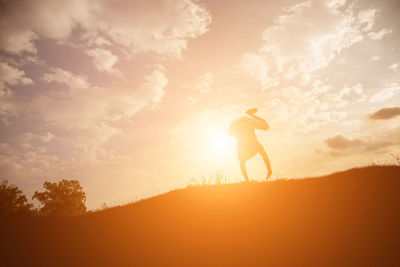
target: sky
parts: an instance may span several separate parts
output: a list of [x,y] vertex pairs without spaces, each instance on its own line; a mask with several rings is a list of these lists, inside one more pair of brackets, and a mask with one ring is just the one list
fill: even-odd
[[[197,181],[218,171],[229,177],[231,182],[242,180],[236,153],[235,140],[228,136],[229,124],[250,108],[258,107],[258,115],[269,121],[270,129],[256,133],[271,159],[274,179],[313,176],[365,165],[395,163],[393,155],[400,155],[400,2],[396,0],[368,1],[356,0],[265,1],[223,0],[219,1],[169,0],[76,0],[64,1],[42,0],[0,0],[0,178],[20,186],[30,199],[34,191],[42,189],[43,182],[77,178],[87,194],[86,206],[91,209],[100,208],[102,204],[119,205],[186,186],[193,179]],[[256,180],[264,179],[267,171],[259,154],[247,163],[250,178]]]

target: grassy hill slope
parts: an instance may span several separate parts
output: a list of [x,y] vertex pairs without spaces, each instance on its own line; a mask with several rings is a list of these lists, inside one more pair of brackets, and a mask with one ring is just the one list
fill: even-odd
[[65,265],[69,266],[88,265],[108,265],[117,266],[126,265],[149,266],[211,266],[308,265],[400,265],[400,167],[390,166],[376,166],[349,170],[323,177],[262,183],[256,182],[222,185],[198,186],[175,191],[139,202],[75,218],[53,219],[33,219],[26,221],[3,222],[1,226],[3,260],[12,265]]

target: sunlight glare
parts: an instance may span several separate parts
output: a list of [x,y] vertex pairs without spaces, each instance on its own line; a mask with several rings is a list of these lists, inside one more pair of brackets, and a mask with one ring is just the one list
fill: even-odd
[[219,155],[220,156],[227,153],[229,145],[229,136],[224,135],[219,133],[215,133],[211,135],[210,136],[209,140],[208,140],[211,152],[215,155]]
[[222,136],[218,136],[218,135],[214,137],[212,141],[212,145],[214,152],[220,154],[226,151],[227,147],[228,144],[226,139]]

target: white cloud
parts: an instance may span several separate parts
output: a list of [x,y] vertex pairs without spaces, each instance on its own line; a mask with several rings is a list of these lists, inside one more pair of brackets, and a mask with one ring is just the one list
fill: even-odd
[[393,64],[388,67],[388,68],[393,71],[397,71],[399,68],[399,63],[395,63]]
[[260,82],[263,89],[267,92],[270,99],[265,104],[269,109],[271,116],[275,117],[274,122],[286,129],[285,132],[307,132],[329,126],[343,124],[348,112],[343,110],[348,104],[356,102],[360,103],[365,102],[368,98],[364,91],[362,83],[356,83],[352,85],[339,85],[334,81],[329,81],[328,77],[319,77],[326,67],[342,64],[339,57],[345,50],[362,41],[375,24],[378,10],[364,10],[360,12],[353,4],[343,8],[345,1],[306,1],[284,9],[271,26],[265,29],[262,34],[263,44],[257,53],[247,53],[242,56],[241,68],[252,78]]
[[84,89],[89,87],[89,83],[87,82],[87,78],[83,76],[79,76],[72,73],[68,71],[58,68],[50,68],[48,72],[43,75],[42,79],[47,82],[56,82],[67,85],[69,88],[76,89]]
[[241,67],[249,76],[257,80],[259,80],[264,89],[273,86],[277,86],[280,84],[279,83],[278,79],[274,78],[275,77],[269,75],[269,68],[263,56],[253,53],[246,53],[242,58]]
[[202,92],[200,93],[205,93],[211,90],[211,86],[213,82],[214,78],[213,74],[209,72],[206,72],[196,79],[193,83],[182,86],[185,88],[189,88],[195,91]]
[[33,81],[25,76],[25,72],[21,70],[15,68],[3,62],[0,62],[0,89],[4,88],[7,83],[9,86],[21,84],[24,85],[32,84],[34,82]]
[[38,134],[34,134],[30,132],[28,132],[22,135],[18,138],[18,142],[23,143],[28,143],[32,141],[39,141],[43,143],[48,143],[54,139],[56,137],[51,132],[47,132],[42,135]]
[[359,12],[358,16],[358,20],[361,25],[363,26],[362,29],[364,31],[369,31],[374,27],[377,14],[377,10],[375,9],[366,9],[368,10],[363,10]]
[[370,97],[369,101],[372,102],[382,102],[393,97],[399,90],[400,92],[400,85],[397,83],[390,83],[392,84],[388,84],[384,85],[384,88],[380,90],[376,93]]
[[33,83],[33,81],[25,76],[25,72],[21,70],[15,68],[11,66],[4,62],[0,62],[0,120],[7,125],[9,117],[18,115],[18,107],[14,93],[8,88],[8,86],[23,85],[28,85]]
[[19,53],[24,51],[35,54],[37,51],[34,42],[39,37],[35,33],[30,30],[18,29],[13,28],[8,26],[9,27],[4,27],[0,36],[0,48],[12,53]]
[[380,56],[376,55],[378,56],[372,56],[371,59],[372,61],[376,61],[380,59]]
[[44,135],[39,137],[39,138],[43,143],[47,143],[53,140],[54,139],[54,135],[52,133],[48,132]]
[[351,102],[362,102],[366,100],[367,98],[366,94],[363,93],[363,85],[360,83],[358,83],[350,87],[347,86],[345,87],[339,91],[339,95],[342,99],[346,101],[346,103]]
[[87,54],[93,58],[96,67],[99,71],[106,72],[112,74],[121,74],[118,70],[114,68],[114,66],[118,61],[118,57],[108,50],[100,48],[94,48],[96,49],[91,49],[86,51]]
[[164,76],[163,69],[160,65],[158,69],[154,70],[151,74],[144,77],[144,81],[135,92],[135,96],[137,96],[140,102],[151,103],[159,103],[166,92],[164,90],[168,83],[168,79]]
[[187,47],[187,40],[201,35],[207,31],[207,27],[211,21],[211,17],[207,10],[202,6],[191,1],[174,0],[176,1],[166,2],[161,1],[159,5],[155,5],[147,1],[137,1],[133,2],[129,1],[120,2],[120,5],[109,2],[104,6],[107,11],[106,18],[106,23],[100,21],[98,28],[107,33],[111,40],[120,45],[128,48],[131,53],[153,51],[162,54],[171,55],[180,57],[182,50]]
[[0,120],[5,124],[9,123],[8,122],[8,118],[12,116],[16,116],[18,108],[15,102],[15,98],[13,94],[10,90],[0,88]]
[[149,51],[176,56],[180,56],[183,49],[187,48],[187,41],[205,33],[211,21],[211,16],[204,6],[189,0],[160,1],[156,4],[145,0],[137,1],[129,1],[125,0],[113,1],[74,0],[58,2],[50,0],[42,0],[34,1],[25,0],[21,1],[8,1],[0,15],[3,32],[0,39],[0,48],[13,53],[29,52],[36,53],[34,41],[41,36],[56,40],[67,41],[74,29],[79,26],[85,36],[82,40],[86,41],[88,45],[109,45],[111,40],[114,44],[122,47],[132,54]]
[[104,37],[93,31],[88,31],[79,36],[83,43],[87,44],[90,47],[104,47],[111,46],[112,44],[109,40]]
[[[263,84],[277,85],[280,81],[276,78],[279,74],[284,80],[292,80],[298,77],[302,77],[306,74],[312,73],[325,67],[340,55],[343,51],[364,39],[364,30],[373,26],[375,22],[376,11],[366,10],[360,12],[357,18],[354,10],[350,8],[344,10],[340,8],[343,4],[342,2],[307,1],[284,9],[274,22],[275,24],[264,30],[262,34],[263,44],[258,53],[246,54],[243,56],[242,65],[251,76],[256,77]],[[274,80],[268,77],[275,77]]]
[[199,102],[199,99],[194,97],[187,97],[185,100],[186,103],[190,105],[191,105],[195,104]]
[[376,40],[380,40],[387,34],[391,33],[392,31],[385,28],[381,29],[380,31],[376,32],[369,32],[368,35],[371,39]]
[[135,113],[147,106],[153,106],[161,101],[165,93],[164,89],[168,83],[161,66],[157,66],[150,74],[144,77],[144,81],[136,88],[133,89],[127,86],[117,88],[99,87],[93,86],[88,83],[85,77],[76,75],[70,72],[60,69],[54,68],[43,76],[43,80],[49,82],[56,82],[67,85],[67,91],[52,90],[49,95],[38,95],[32,98],[29,102],[22,105],[23,112],[36,114],[40,115],[41,120],[45,121],[52,132],[62,133],[62,140],[72,146],[75,152],[74,157],[86,155],[86,159],[90,161],[107,154],[102,147],[113,135],[122,131],[112,123],[124,120],[128,120]]
[[343,99],[339,94],[331,93],[332,88],[324,84],[316,83],[314,88],[311,91],[305,92],[301,89],[293,86],[279,89],[274,89],[271,93],[271,99],[264,104],[268,109],[268,116],[272,117],[271,123],[277,127],[281,127],[288,136],[300,133],[305,133],[330,125],[334,125],[341,122],[347,116],[347,112],[336,110],[344,107],[348,101]]
[[33,1],[25,0],[23,1],[8,1],[2,10],[1,19],[2,28],[7,30],[1,35],[0,42],[0,48],[9,52],[18,53],[25,51],[35,53],[36,49],[34,45],[34,41],[41,36],[58,40],[64,40],[68,38],[74,27],[78,25],[87,26],[97,4],[93,1],[82,1],[76,0],[57,2],[49,0],[43,0]]
[[327,1],[327,5],[331,8],[335,8],[336,9],[345,5],[346,4],[346,0],[329,0],[331,1]]

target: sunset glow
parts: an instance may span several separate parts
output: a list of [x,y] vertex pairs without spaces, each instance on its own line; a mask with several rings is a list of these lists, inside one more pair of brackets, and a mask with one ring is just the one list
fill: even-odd
[[222,156],[228,152],[229,151],[228,148],[230,144],[230,141],[227,135],[217,133],[212,135],[211,136],[209,141],[210,143],[210,145],[212,152],[220,156]]

